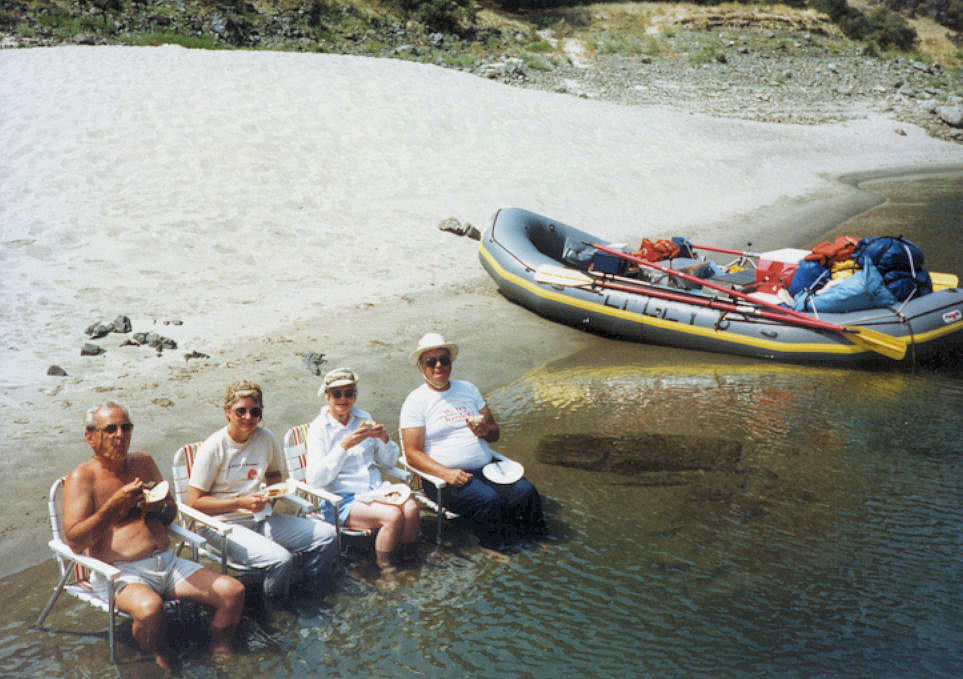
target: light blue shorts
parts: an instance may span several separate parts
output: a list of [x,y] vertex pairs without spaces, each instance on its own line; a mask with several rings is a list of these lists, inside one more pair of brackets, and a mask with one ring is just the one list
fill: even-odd
[[[144,559],[126,562],[121,561],[110,564],[122,571],[116,580],[115,596],[128,584],[137,583],[145,584],[162,597],[171,592],[176,585],[189,577],[202,568],[198,563],[178,557],[169,549],[158,550]],[[107,579],[96,573],[91,573],[91,586],[99,596],[107,597]]]

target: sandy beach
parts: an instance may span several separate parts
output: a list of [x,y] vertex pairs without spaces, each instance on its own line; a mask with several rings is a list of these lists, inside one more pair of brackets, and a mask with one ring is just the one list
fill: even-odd
[[[651,106],[626,106],[509,86],[429,65],[337,55],[115,47],[61,47],[0,52],[0,282],[5,294],[0,319],[0,399],[7,414],[0,429],[7,450],[0,463],[0,490],[7,503],[0,524],[0,577],[48,558],[45,497],[51,481],[89,455],[80,424],[85,409],[108,398],[129,403],[136,424],[133,447],[150,451],[165,472],[178,445],[201,439],[224,421],[218,406],[226,384],[243,376],[261,382],[266,396],[265,424],[277,434],[317,413],[316,383],[301,359],[309,352],[325,353],[328,368],[348,364],[361,374],[362,405],[393,429],[402,398],[418,381],[406,358],[420,334],[436,329],[462,345],[459,372],[488,390],[524,370],[600,340],[538,318],[500,298],[478,264],[475,242],[436,229],[449,216],[483,229],[493,212],[506,204],[526,207],[618,241],[680,234],[721,245],[786,245],[801,242],[873,200],[838,178],[843,175],[963,164],[963,146],[934,140],[922,130],[881,116],[811,127],[718,119]],[[178,348],[159,355],[148,347],[120,346],[127,336],[115,333],[96,341],[107,353],[81,357],[87,325],[129,315],[135,331],[155,331],[176,340]],[[53,363],[65,368],[67,377],[46,376]],[[184,360],[192,350],[210,357]]]

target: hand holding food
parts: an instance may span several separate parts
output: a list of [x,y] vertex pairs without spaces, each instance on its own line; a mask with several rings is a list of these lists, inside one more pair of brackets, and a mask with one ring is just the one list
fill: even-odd
[[146,509],[151,509],[151,505],[159,504],[165,501],[169,492],[169,485],[166,481],[162,481],[150,487],[146,485],[142,487],[144,505]]

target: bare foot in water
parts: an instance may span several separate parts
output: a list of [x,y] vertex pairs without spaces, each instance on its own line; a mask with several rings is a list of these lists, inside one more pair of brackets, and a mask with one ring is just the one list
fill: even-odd
[[161,668],[165,675],[172,675],[174,671],[172,664],[165,654],[157,651],[154,655],[155,663]]

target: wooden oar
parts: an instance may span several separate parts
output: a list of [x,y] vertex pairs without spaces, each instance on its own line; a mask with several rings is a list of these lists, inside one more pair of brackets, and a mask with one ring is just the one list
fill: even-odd
[[786,322],[792,322],[800,325],[829,330],[841,333],[850,341],[894,360],[903,360],[906,350],[906,342],[880,332],[857,326],[849,326],[839,325],[813,318],[805,314],[757,299],[753,298],[747,294],[683,272],[663,267],[650,261],[598,244],[589,244],[601,251],[695,284],[722,292],[733,297],[744,300],[752,304],[773,310],[781,315]]

